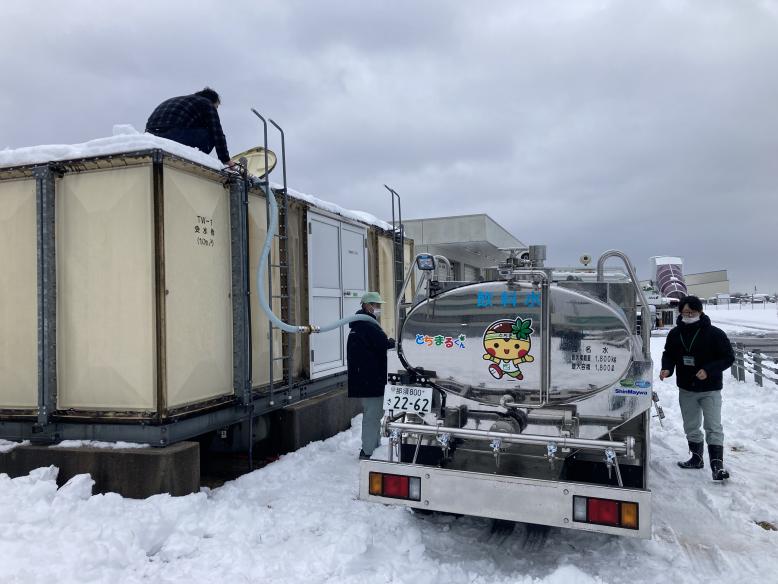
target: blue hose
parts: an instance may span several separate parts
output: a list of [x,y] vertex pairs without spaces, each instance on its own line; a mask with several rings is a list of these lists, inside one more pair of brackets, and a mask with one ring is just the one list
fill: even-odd
[[270,250],[273,240],[278,228],[278,206],[271,188],[268,183],[263,189],[266,195],[270,208],[270,222],[260,257],[260,262],[257,273],[257,286],[260,306],[275,327],[289,333],[299,334],[330,331],[355,321],[365,321],[380,327],[373,317],[365,315],[352,315],[338,320],[333,323],[319,327],[312,325],[291,325],[284,322],[277,317],[268,303],[266,290],[261,276],[266,273]]

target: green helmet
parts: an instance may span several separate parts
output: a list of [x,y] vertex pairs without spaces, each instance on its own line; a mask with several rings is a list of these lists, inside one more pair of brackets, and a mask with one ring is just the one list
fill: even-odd
[[361,304],[381,304],[385,303],[378,292],[371,291],[365,293],[361,298]]

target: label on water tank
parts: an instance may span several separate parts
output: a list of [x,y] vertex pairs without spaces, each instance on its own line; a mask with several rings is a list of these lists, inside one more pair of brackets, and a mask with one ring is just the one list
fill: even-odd
[[198,215],[193,228],[194,238],[194,242],[196,246],[210,248],[215,246],[215,234],[214,221],[212,217]]
[[570,366],[571,370],[582,372],[605,373],[615,373],[623,371],[628,364],[630,356],[628,352],[616,347],[609,346],[605,343],[591,342],[584,342],[577,350],[570,353]]

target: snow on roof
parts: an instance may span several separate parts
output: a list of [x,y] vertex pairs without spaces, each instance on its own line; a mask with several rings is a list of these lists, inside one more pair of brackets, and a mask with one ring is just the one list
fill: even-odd
[[[183,144],[147,133],[140,133],[130,124],[120,124],[113,127],[113,136],[95,139],[84,143],[68,145],[48,145],[0,150],[0,168],[32,165],[50,162],[73,160],[102,156],[124,154],[143,150],[158,149],[216,170],[224,170],[224,165],[216,158]],[[346,209],[335,204],[288,188],[288,194],[292,197],[303,201],[310,205],[355,221],[375,226],[385,230],[391,229],[391,225],[366,212]],[[273,184],[273,188],[281,188],[281,185]]]
[[[288,187],[287,192],[290,197],[303,201],[312,206],[341,216],[345,218],[372,225],[384,230],[391,230],[393,225],[377,218],[373,215],[362,211],[346,209],[335,204],[325,201],[314,196],[296,191]],[[283,188],[281,184],[271,183],[272,188],[277,189]]]
[[682,258],[673,256],[654,256],[650,259],[653,260],[655,265],[683,265],[683,261]]
[[120,154],[152,149],[159,149],[219,171],[225,167],[219,160],[200,151],[170,140],[146,133],[140,134],[132,125],[114,125],[113,136],[91,140],[83,143],[70,145],[45,145],[15,149],[0,150],[0,167],[23,166],[58,161],[75,160],[100,156]]

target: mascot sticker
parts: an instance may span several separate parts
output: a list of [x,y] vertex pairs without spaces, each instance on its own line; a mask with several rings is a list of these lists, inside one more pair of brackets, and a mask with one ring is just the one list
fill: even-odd
[[523,319],[518,317],[514,320],[503,319],[494,322],[488,327],[483,336],[483,345],[486,352],[482,358],[492,362],[489,366],[489,372],[495,379],[501,379],[505,375],[518,380],[523,380],[523,375],[519,367],[520,363],[529,363],[534,361],[534,357],[529,354],[531,348],[532,322],[531,318]]

